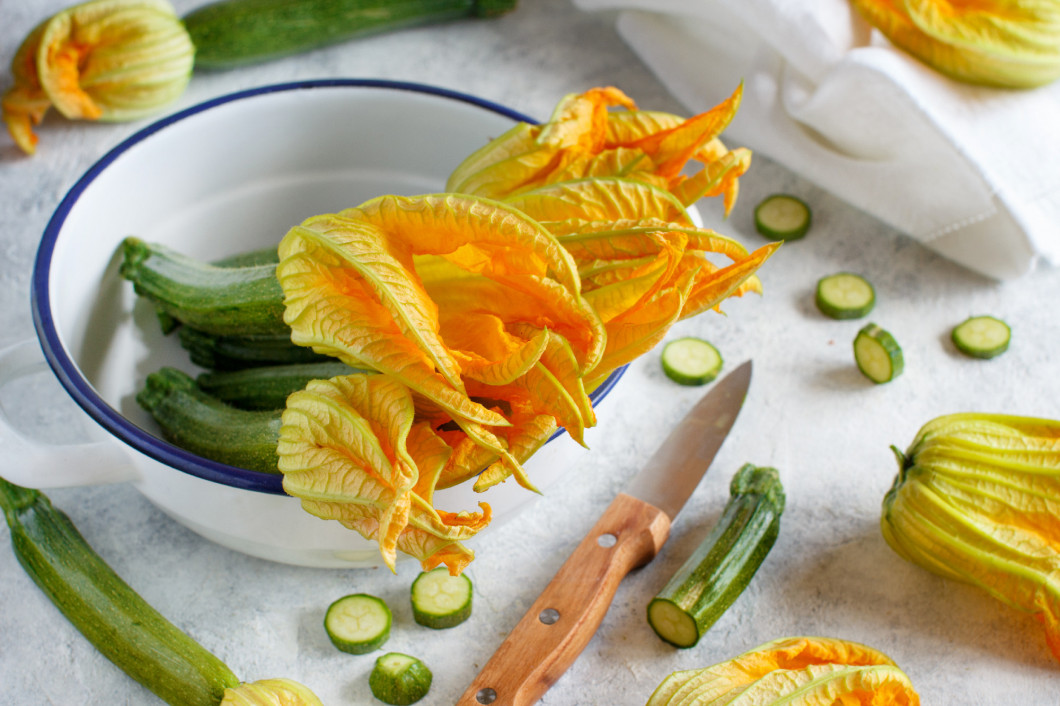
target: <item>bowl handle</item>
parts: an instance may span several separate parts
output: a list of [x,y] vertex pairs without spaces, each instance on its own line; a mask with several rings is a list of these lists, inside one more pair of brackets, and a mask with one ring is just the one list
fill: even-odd
[[[109,438],[81,443],[52,443],[33,439],[17,431],[11,424],[4,408],[0,404],[0,451],[4,458],[0,473],[8,481],[26,487],[41,489],[92,485],[135,480],[139,475],[129,452],[117,440]],[[36,339],[30,339],[0,350],[0,388],[17,379],[49,370]]]

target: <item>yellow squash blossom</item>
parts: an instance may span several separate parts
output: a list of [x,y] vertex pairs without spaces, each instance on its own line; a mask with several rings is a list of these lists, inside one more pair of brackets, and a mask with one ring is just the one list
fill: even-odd
[[220,706],[324,706],[319,698],[306,687],[289,679],[275,678],[240,684],[239,686],[226,689]]
[[[750,152],[745,149],[728,150],[718,137],[736,114],[742,95],[742,86],[732,96],[711,110],[686,120],[665,112],[639,111],[633,101],[618,89],[609,86],[567,96],[557,105],[549,121],[541,125],[519,124],[468,157],[450,176],[445,190],[501,199],[550,184],[586,178],[621,177],[654,185],[671,193],[685,207],[706,196],[724,195],[726,213],[732,208],[738,192],[738,179],[750,165]],[[701,162],[700,168],[689,176],[684,168],[691,160]]]
[[1044,625],[1047,643],[1055,658],[1060,660],[1060,588],[1055,581],[1060,572],[1060,421],[980,413],[967,413],[942,416],[924,424],[906,453],[898,453],[902,467],[883,503],[881,530],[888,544],[904,558],[942,576],[978,586],[1007,605],[1034,615]]
[[38,140],[33,130],[52,106],[67,118],[107,121],[133,120],[150,114],[182,95],[191,75],[194,59],[194,45],[171,5],[165,0],[93,0],[59,12],[35,28],[17,50],[10,66],[15,83],[0,100],[3,119],[16,144],[26,153],[34,154]]
[[962,82],[1007,88],[1032,88],[1050,83],[1060,77],[1060,0],[852,0],[854,7],[894,44],[945,75]]
[[906,675],[889,657],[875,649],[850,641],[820,637],[789,637],[772,641],[724,662],[706,668],[677,671],[663,680],[649,698],[647,706],[709,706],[727,704],[779,705],[792,706],[816,704],[886,704],[890,706],[919,706],[919,698]]

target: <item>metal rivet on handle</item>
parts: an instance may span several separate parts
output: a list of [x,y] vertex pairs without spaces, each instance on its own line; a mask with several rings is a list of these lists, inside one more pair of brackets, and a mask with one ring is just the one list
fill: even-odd
[[557,622],[560,617],[560,612],[552,608],[546,608],[539,615],[539,621],[546,625],[551,625]]
[[597,542],[600,547],[607,548],[613,547],[617,542],[617,536],[611,533],[606,533],[601,535],[597,538]]
[[494,689],[486,687],[478,691],[476,695],[476,701],[481,704],[490,704],[494,702],[497,696],[496,692]]

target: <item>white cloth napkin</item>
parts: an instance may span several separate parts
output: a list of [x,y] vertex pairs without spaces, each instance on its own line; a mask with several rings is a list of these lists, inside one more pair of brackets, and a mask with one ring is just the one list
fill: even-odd
[[701,112],[726,98],[742,80],[745,95],[738,115],[726,132],[727,141],[761,151],[806,178],[951,259],[994,279],[1013,279],[1030,271],[1039,260],[1060,264],[1060,82],[1035,90],[1013,91],[970,86],[948,79],[892,46],[857,14],[846,0],[572,0],[582,10],[617,10],[617,30],[689,111]]

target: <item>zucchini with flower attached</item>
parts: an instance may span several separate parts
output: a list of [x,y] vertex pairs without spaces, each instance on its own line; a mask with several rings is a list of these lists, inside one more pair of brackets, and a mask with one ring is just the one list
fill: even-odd
[[245,410],[275,410],[284,408],[288,395],[304,388],[310,380],[325,379],[361,371],[335,360],[325,362],[256,367],[237,370],[205,372],[196,377],[195,382],[200,390],[223,403]]
[[10,530],[12,548],[25,571],[74,627],[109,660],[164,701],[175,706],[262,706],[278,703],[294,706],[322,706],[319,700],[308,688],[287,679],[269,679],[243,685],[227,665],[154,609],[95,552],[68,517],[40,491],[17,486],[0,478],[0,506]]
[[181,326],[177,331],[179,341],[192,363],[200,367],[220,371],[233,371],[252,367],[303,364],[325,362],[333,359],[315,352],[311,348],[299,346],[292,342],[288,328],[273,334],[239,335],[228,335],[209,333],[187,326]]
[[771,549],[779,533],[781,516],[785,505],[785,495],[776,469],[745,464],[735,475],[730,484],[731,496],[720,519],[700,545],[647,606],[648,623],[660,638],[677,647],[686,648],[694,646],[746,588]]

